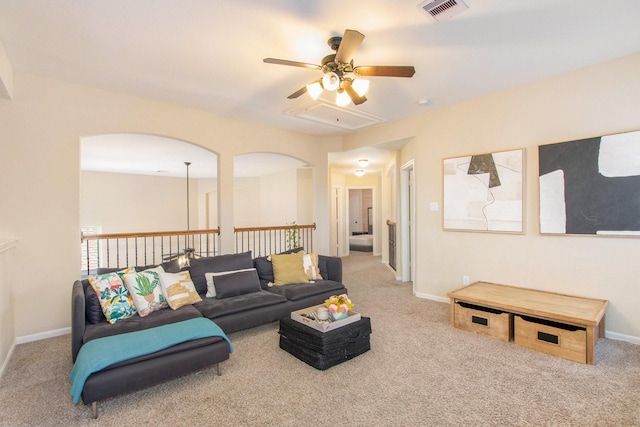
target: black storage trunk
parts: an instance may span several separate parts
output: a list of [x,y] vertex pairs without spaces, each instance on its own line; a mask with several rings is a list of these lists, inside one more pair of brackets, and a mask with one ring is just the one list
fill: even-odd
[[369,350],[370,346],[371,323],[369,317],[362,317],[360,321],[323,333],[291,319],[284,319],[280,321],[280,348],[315,368],[321,370],[325,370],[335,365],[351,359]]

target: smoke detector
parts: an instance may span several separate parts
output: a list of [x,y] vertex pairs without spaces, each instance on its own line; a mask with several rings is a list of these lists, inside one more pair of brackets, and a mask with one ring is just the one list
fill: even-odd
[[463,0],[428,0],[417,6],[421,9],[436,21],[441,21],[446,20],[468,9],[468,7]]

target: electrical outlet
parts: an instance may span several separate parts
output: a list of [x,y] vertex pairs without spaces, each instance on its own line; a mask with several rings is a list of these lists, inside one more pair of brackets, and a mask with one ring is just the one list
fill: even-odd
[[466,275],[463,275],[462,279],[463,283],[463,285],[469,285],[470,283],[470,277]]

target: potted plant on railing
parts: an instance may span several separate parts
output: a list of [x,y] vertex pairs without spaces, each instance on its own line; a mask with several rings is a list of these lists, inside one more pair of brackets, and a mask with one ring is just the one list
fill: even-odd
[[299,233],[299,229],[295,221],[290,224],[289,223],[285,224],[292,227],[286,229],[286,246],[287,250],[297,248],[301,246],[301,237]]

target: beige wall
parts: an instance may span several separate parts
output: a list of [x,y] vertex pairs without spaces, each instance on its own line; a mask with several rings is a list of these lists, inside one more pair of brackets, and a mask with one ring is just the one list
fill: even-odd
[[[637,258],[640,248],[640,238],[556,236],[543,236],[539,234],[538,214],[537,145],[640,129],[640,54],[638,54],[427,113],[420,116],[375,128],[345,138],[345,150],[406,137],[414,137],[402,152],[400,164],[415,158],[417,206],[414,288],[419,296],[444,299],[448,292],[462,286],[462,275],[469,275],[472,281],[481,280],[610,300],[606,328],[610,337],[635,337],[635,342],[640,342],[640,287],[638,283],[640,268]],[[443,232],[442,227],[442,212],[429,212],[429,202],[436,201],[442,206],[442,162],[444,158],[516,148],[526,147],[525,235],[460,232]]]
[[314,219],[312,186],[310,182],[312,178],[310,170],[306,169],[291,170],[255,177],[239,177],[234,179],[234,226],[239,227],[270,226],[276,226],[288,224],[295,222],[299,225],[313,223]]
[[[102,233],[122,233],[179,230],[186,230],[186,178],[178,178],[86,171],[82,171],[80,182],[80,226],[102,226]],[[190,229],[198,228],[198,180],[190,179]]]
[[[340,141],[314,137],[224,118],[205,112],[81,86],[18,72],[14,72],[14,100],[0,98],[0,141],[2,145],[3,165],[0,169],[0,198],[3,207],[0,211],[0,236],[17,237],[21,243],[16,249],[16,271],[20,272],[14,284],[16,336],[22,337],[70,327],[70,286],[78,276],[80,210],[79,206],[80,184],[80,137],[113,133],[145,133],[166,136],[187,141],[211,150],[219,155],[219,199],[221,203],[219,222],[223,231],[233,229],[233,160],[235,154],[265,151],[290,155],[315,166],[313,173],[314,215],[319,224],[314,244],[321,253],[328,247],[328,168],[326,164],[327,152],[341,150]],[[223,233],[222,252],[234,251],[232,233]],[[323,159],[318,165],[314,164],[316,159]]]
[[5,367],[11,352],[16,338],[15,329],[15,320],[13,290],[13,281],[16,277],[15,270],[15,251],[16,241],[12,239],[0,238],[0,292],[2,296],[0,299],[0,376],[4,371]]

